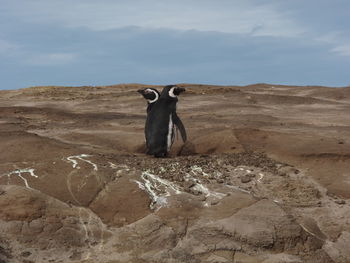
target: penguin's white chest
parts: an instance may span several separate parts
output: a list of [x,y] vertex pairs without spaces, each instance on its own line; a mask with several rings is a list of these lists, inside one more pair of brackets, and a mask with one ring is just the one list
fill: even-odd
[[169,153],[172,143],[172,139],[173,127],[172,114],[170,114],[169,119],[168,129],[167,140],[167,150]]

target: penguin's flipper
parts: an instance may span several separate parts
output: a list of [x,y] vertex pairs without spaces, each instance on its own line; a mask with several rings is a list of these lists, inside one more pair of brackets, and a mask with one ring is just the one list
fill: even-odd
[[173,113],[172,118],[173,116],[173,121],[174,123],[180,131],[180,132],[183,142],[186,142],[187,138],[187,136],[185,128],[182,122],[176,113],[177,112]]

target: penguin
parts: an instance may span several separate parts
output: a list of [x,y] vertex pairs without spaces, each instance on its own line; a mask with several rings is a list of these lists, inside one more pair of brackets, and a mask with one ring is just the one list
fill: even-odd
[[141,89],[137,91],[139,93],[147,100],[148,104],[147,109],[147,113],[149,113],[149,112],[156,101],[159,99],[160,95],[159,91],[153,88],[144,88],[146,89]]
[[[139,93],[146,99],[148,103],[147,108],[147,114],[150,112],[153,106],[160,96],[160,94],[158,90],[153,88],[144,88],[146,89],[141,89],[137,91]],[[187,136],[186,131],[182,122],[175,110],[172,117],[174,125],[173,124],[172,139],[171,138],[172,144],[175,138],[175,127],[179,130],[182,138],[183,142],[186,142],[187,138]],[[145,131],[146,145],[148,149],[148,140],[149,136],[148,135],[148,130],[147,123],[146,121]]]
[[176,105],[178,101],[177,96],[181,93],[185,91],[185,89],[174,85],[169,85],[164,87],[157,101],[155,101],[147,115],[145,131],[146,134],[147,154],[152,155],[156,157],[166,157],[171,147],[174,140],[174,125],[176,125],[180,130],[181,135],[184,141],[186,141],[187,137],[185,129],[181,121],[176,113]]

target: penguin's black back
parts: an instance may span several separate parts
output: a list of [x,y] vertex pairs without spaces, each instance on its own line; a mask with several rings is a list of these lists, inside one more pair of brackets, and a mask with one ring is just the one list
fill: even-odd
[[177,98],[171,98],[167,96],[161,96],[158,101],[154,103],[154,104],[148,113],[146,123],[147,136],[146,140],[147,142],[148,154],[153,155],[157,157],[162,157],[166,156],[167,152],[167,139],[169,130],[169,124],[170,118],[176,109]]

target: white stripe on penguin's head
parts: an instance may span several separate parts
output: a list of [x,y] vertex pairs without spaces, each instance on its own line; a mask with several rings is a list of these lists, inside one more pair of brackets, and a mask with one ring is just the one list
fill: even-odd
[[174,93],[174,91],[176,87],[177,86],[173,86],[169,91],[169,93],[168,93],[170,97],[176,98],[177,97]]
[[148,99],[148,101],[147,99],[148,103],[152,103],[156,102],[159,98],[159,94],[154,90],[148,88],[148,89],[145,90],[150,93],[151,93],[151,92],[155,94],[155,98],[152,100]]

